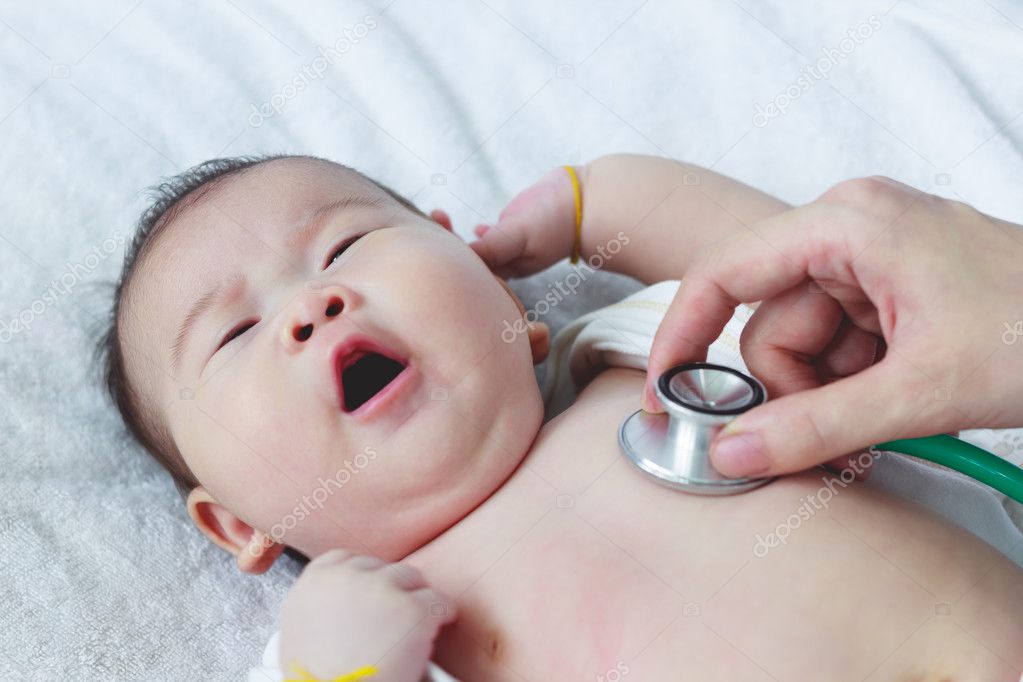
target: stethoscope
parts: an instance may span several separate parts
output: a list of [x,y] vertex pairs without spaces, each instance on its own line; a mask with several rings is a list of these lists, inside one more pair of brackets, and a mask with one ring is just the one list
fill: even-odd
[[[757,379],[731,367],[705,362],[693,362],[676,366],[662,373],[655,385],[655,392],[666,412],[655,414],[639,410],[627,416],[619,428],[618,438],[621,451],[630,462],[660,483],[685,492],[706,495],[727,495],[749,491],[770,482],[773,478],[727,478],[710,465],[709,446],[720,429],[741,414],[765,402],[768,397],[765,387]],[[992,487],[1023,503],[1023,470],[998,456],[957,438],[943,434],[929,437],[895,440],[876,445],[871,450],[898,452],[929,460],[956,470]]]

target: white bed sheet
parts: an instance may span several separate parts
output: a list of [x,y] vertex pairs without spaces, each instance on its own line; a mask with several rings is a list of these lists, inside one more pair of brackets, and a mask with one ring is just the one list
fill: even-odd
[[[795,203],[811,200],[835,181],[876,172],[971,204],[1000,217],[1023,223],[1023,8],[1010,0],[864,3],[640,0],[554,3],[502,0],[272,3],[264,1],[55,3],[0,3],[0,299],[0,574],[0,679],[238,679],[257,659],[297,567],[283,563],[263,578],[244,577],[192,528],[167,477],[125,437],[117,415],[98,393],[89,352],[108,304],[106,288],[119,271],[121,250],[106,240],[126,239],[144,202],[140,189],[211,156],[280,151],[312,153],[344,161],[414,197],[423,208],[448,208],[464,236],[478,219],[492,220],[512,193],[552,166],[617,151],[666,154],[715,168]],[[546,319],[556,329],[573,317],[635,290],[635,283],[610,275],[596,278]],[[355,38],[324,72],[315,75],[317,51],[349,35]],[[796,80],[831,49],[832,73],[802,89]],[[983,433],[1013,460],[1023,457],[1019,433]],[[561,269],[516,284],[530,305]],[[785,115],[753,117],[795,83]],[[261,119],[251,107],[284,97],[282,111]],[[876,27],[850,49],[842,40],[865,25]],[[12,331],[12,320],[28,320],[28,330]],[[54,295],[51,283],[64,277],[65,291]]]

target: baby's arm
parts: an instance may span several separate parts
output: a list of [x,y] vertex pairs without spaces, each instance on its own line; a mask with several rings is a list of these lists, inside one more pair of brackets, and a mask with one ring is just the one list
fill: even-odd
[[[628,154],[604,156],[576,169],[582,197],[581,259],[591,265],[628,275],[646,283],[683,277],[697,252],[716,241],[725,239],[757,221],[790,208],[785,203],[741,183],[701,167],[658,157]],[[480,239],[470,245],[497,274],[507,277],[530,275],[572,254],[575,223],[575,200],[569,173],[558,167],[514,198],[502,212],[495,229],[482,224],[475,229]]]
[[333,550],[318,557],[308,565],[287,596],[281,612],[280,671],[287,679],[304,679],[301,674],[308,673],[318,679],[334,679],[338,676],[373,673],[372,678],[397,682],[417,682],[422,679],[438,679],[423,676],[428,667],[435,637],[442,626],[455,620],[456,604],[428,587],[416,568],[401,564],[389,564],[370,556],[360,556],[341,550]]
[[[729,237],[758,221],[790,208],[785,203],[737,181],[700,167],[664,158],[629,154],[603,156],[578,169],[583,199],[581,255],[584,260],[604,251],[607,269],[628,275],[646,283],[683,278],[697,252],[709,245]],[[608,245],[620,231],[629,238],[629,243],[611,257]]]

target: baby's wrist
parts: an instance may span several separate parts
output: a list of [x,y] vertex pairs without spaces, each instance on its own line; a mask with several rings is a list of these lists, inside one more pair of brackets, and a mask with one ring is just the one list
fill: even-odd
[[572,222],[573,240],[573,244],[570,255],[570,261],[573,265],[577,263],[580,258],[582,245],[581,240],[582,214],[582,180],[578,171],[573,166],[567,165],[563,167],[567,174],[571,185],[572,193],[572,211],[573,217]]
[[589,263],[598,252],[601,246],[609,240],[610,236],[604,234],[606,225],[594,211],[594,207],[598,202],[592,201],[591,195],[594,190],[591,180],[591,166],[600,159],[594,161],[575,168],[579,186],[579,216],[580,222],[576,235],[577,243],[574,247],[577,251],[579,260]]
[[538,186],[545,187],[547,196],[542,199],[546,205],[548,238],[557,244],[557,253],[560,258],[572,257],[575,245],[576,223],[577,212],[581,210],[581,204],[577,210],[576,198],[577,190],[581,193],[581,185],[577,184],[581,179],[575,167],[563,165],[553,169],[540,179]]
[[543,176],[536,186],[546,188],[548,195],[545,199],[547,218],[547,238],[557,244],[557,259],[569,258],[573,264],[582,256],[582,242],[581,233],[583,214],[583,201],[586,166],[561,165],[553,169]]
[[371,665],[363,666],[326,677],[317,677],[297,663],[293,663],[285,672],[284,682],[356,682],[376,677],[379,672],[378,667]]

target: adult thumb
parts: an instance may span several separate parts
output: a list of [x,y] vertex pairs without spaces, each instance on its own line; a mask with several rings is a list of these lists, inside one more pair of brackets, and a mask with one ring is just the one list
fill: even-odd
[[713,466],[725,476],[733,477],[774,475],[799,471],[893,438],[927,435],[926,429],[918,434],[910,432],[909,426],[918,431],[922,425],[912,423],[922,410],[922,401],[927,399],[920,381],[909,382],[912,377],[887,359],[856,374],[818,388],[796,392],[767,402],[740,416],[724,428],[712,444],[710,456]]

